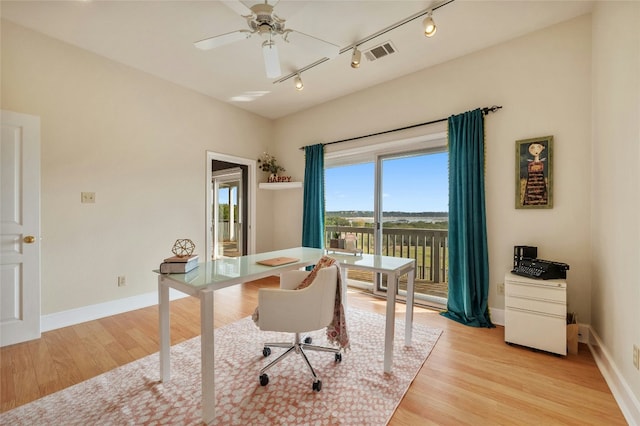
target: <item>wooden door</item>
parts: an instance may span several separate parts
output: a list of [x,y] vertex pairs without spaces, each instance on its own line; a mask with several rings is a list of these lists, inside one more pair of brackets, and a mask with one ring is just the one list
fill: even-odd
[[1,111],[1,118],[0,180],[1,186],[0,210],[1,214],[0,299],[0,347],[33,339],[40,337],[40,145],[40,117],[6,111]]

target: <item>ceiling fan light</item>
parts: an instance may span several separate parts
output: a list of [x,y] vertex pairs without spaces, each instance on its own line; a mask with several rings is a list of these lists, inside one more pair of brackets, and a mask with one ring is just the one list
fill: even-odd
[[263,42],[262,47],[266,72],[268,78],[274,78],[279,77],[281,73],[279,57],[277,47],[272,40],[267,40]]
[[361,61],[361,52],[357,49],[357,45],[353,51],[351,61],[351,67],[355,69],[355,68],[359,68]]
[[304,86],[300,74],[297,74],[294,80],[294,82],[296,90],[300,91],[303,90]]
[[426,17],[423,21],[424,33],[426,37],[431,37],[436,34],[437,29],[436,25],[432,17],[432,12],[428,12]]

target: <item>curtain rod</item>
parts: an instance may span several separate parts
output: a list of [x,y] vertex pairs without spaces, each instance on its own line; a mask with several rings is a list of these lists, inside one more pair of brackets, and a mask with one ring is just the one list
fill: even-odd
[[[440,119],[434,120],[426,122],[410,125],[403,127],[379,132],[361,136],[354,137],[322,144],[323,146],[341,143],[356,140],[380,135],[404,130],[436,123],[442,122],[448,120],[448,118],[444,118]],[[490,107],[486,107],[480,108],[484,116],[488,114],[497,111],[503,107],[494,105]],[[307,147],[304,146],[299,149],[303,150]]]

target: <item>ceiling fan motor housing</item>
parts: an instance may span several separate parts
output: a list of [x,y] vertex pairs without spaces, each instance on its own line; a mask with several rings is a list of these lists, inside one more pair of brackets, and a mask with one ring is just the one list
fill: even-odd
[[302,45],[305,49],[312,50],[324,58],[333,58],[339,55],[339,47],[327,41],[290,29],[285,29],[285,20],[277,16],[274,12],[274,7],[266,0],[249,8],[239,0],[227,0],[223,3],[246,20],[249,30],[238,30],[200,40],[194,43],[195,47],[204,50],[211,49],[249,38],[257,33],[262,39],[262,50],[266,73],[268,78],[275,78],[282,75],[277,46],[274,38],[279,35],[283,41]]
[[253,14],[252,16],[247,17],[247,22],[252,31],[257,32],[261,35],[270,34],[282,34],[284,31],[284,26],[285,20],[278,17],[273,13],[273,6],[266,4],[257,4],[251,7]]

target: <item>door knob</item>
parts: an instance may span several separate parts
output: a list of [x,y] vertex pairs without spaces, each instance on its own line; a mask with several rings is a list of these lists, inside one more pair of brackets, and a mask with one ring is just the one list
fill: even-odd
[[25,236],[23,240],[25,244],[31,244],[35,242],[35,238],[36,237],[28,235],[30,236]]

